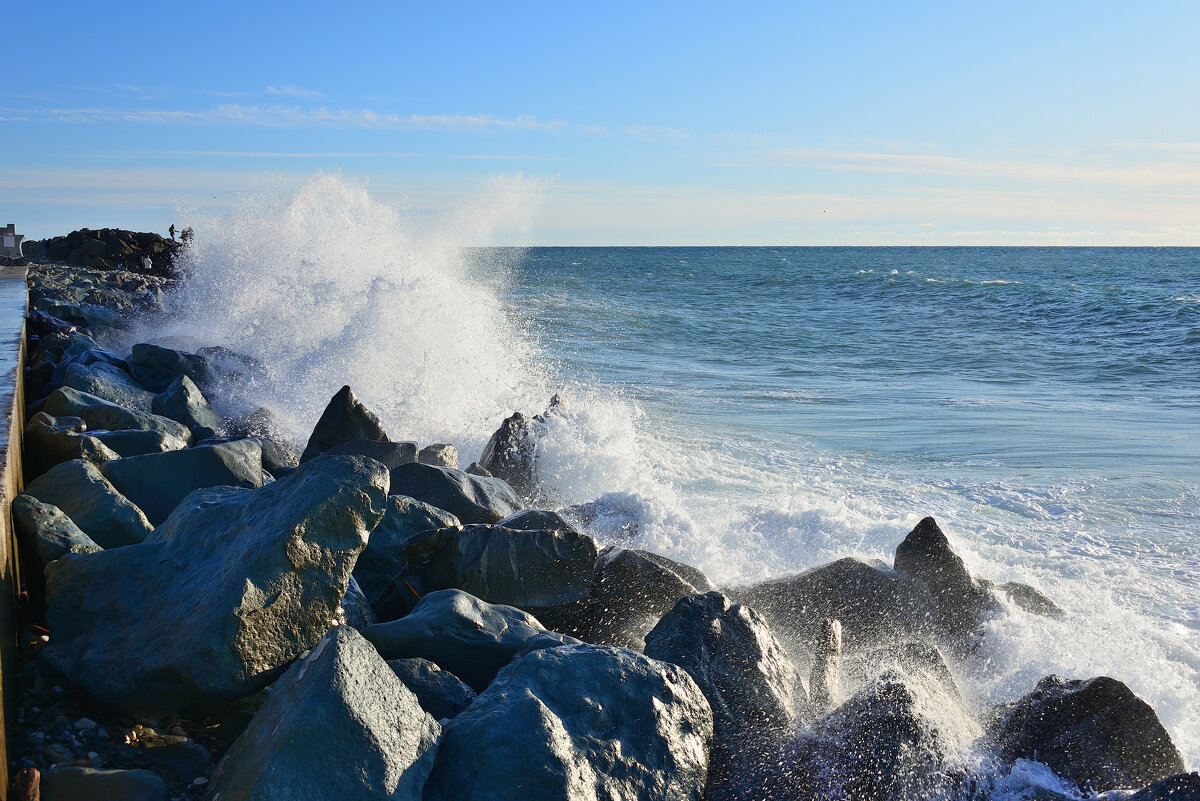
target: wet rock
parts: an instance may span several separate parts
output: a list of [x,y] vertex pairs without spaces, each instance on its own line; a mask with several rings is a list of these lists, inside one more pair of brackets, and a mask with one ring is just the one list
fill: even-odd
[[212,384],[214,377],[206,359],[198,355],[146,343],[133,345],[131,356],[129,360],[131,373],[138,382],[153,393],[162,393],[181,376],[186,376],[199,387],[206,387]]
[[451,513],[464,523],[493,523],[521,509],[521,501],[507,484],[499,479],[475,476],[450,468],[412,463],[398,466],[391,471],[392,490],[394,494],[406,495]]
[[155,719],[183,708],[243,697],[261,689],[304,650],[313,646],[333,623],[347,586],[353,563],[384,511],[388,475],[377,462],[351,457],[330,457],[309,463],[284,479],[257,489],[221,487],[192,492],[145,543],[82,557],[68,554],[50,565],[46,576],[51,643],[41,652],[43,664],[105,705],[141,720]]
[[421,449],[418,454],[417,462],[424,464],[455,469],[459,469],[459,463],[457,450],[453,444],[433,444]]
[[[67,372],[70,367],[77,364],[88,366],[102,365],[118,369],[124,373],[126,381],[130,379],[128,362],[112,352],[100,349],[89,349],[63,359],[54,369],[50,379],[52,387],[56,388],[64,385],[67,378]],[[137,385],[140,391],[145,391],[144,387]]]
[[940,624],[946,631],[956,635],[965,635],[975,630],[983,616],[999,610],[1000,604],[987,587],[973,577],[962,559],[952,548],[948,539],[932,517],[926,517],[918,523],[897,548],[893,566],[897,570],[916,577],[925,582],[934,597]]
[[396,620],[369,627],[362,633],[386,659],[422,658],[430,661],[455,675],[477,692],[483,691],[499,671],[516,656],[533,650],[579,643],[573,638],[548,631],[531,615],[510,606],[487,603],[468,593],[456,590],[442,590],[425,595],[409,615]]
[[998,586],[998,590],[1004,594],[1009,600],[1019,608],[1029,613],[1054,618],[1060,618],[1065,617],[1065,611],[1054,600],[1030,585],[1017,582],[1008,582]]
[[409,538],[424,531],[460,525],[458,519],[447,512],[403,495],[391,495],[387,501],[387,510],[383,519],[373,531],[366,548],[360,556],[354,569],[354,575],[369,602],[374,605],[381,601],[391,581],[405,566],[405,546]]
[[377,622],[370,603],[352,574],[348,582],[347,589],[340,606],[340,620],[346,625],[360,631]]
[[1070,681],[1052,675],[1040,680],[1034,691],[1019,700],[996,708],[986,734],[1001,759],[1012,761],[1019,758],[1038,760],[1085,791],[1100,792],[1113,789],[1141,787],[1185,770],[1182,757],[1151,707],[1120,681],[1107,677]]
[[375,459],[385,465],[389,471],[401,465],[416,462],[418,454],[416,442],[395,442],[364,439],[358,439],[341,443],[330,448],[326,453],[341,455],[361,455]]
[[15,530],[22,545],[27,547],[27,553],[36,554],[36,560],[31,563],[33,576],[39,577],[45,565],[68,553],[93,553],[103,549],[82,531],[71,519],[55,506],[42,502],[27,494],[20,494],[12,501],[12,512]]
[[773,631],[793,653],[808,653],[818,644],[824,619],[836,619],[842,622],[844,643],[847,653],[901,640],[920,640],[933,633],[936,610],[932,595],[925,583],[914,577],[894,570],[878,560],[869,562],[848,557],[792,576],[767,581],[728,593],[735,599],[753,608],[767,619]]
[[103,548],[116,548],[142,542],[153,528],[141,509],[120,493],[92,463],[81,460],[73,460],[56,466],[26,486],[25,492],[38,500],[58,508],[95,542]]
[[75,304],[49,298],[42,298],[34,301],[34,308],[73,325],[89,329],[94,332],[99,333],[106,329],[119,328],[122,323],[122,316],[118,311],[100,306],[88,304]]
[[554,531],[518,531],[493,526],[469,525],[464,527],[449,527],[421,533],[408,539],[405,546],[405,566],[392,581],[376,611],[381,620],[392,619],[412,610],[416,597],[439,590],[460,589],[489,603],[510,605],[535,613],[537,608],[550,607],[582,600],[588,596],[596,566],[597,554],[595,542],[589,537],[574,532]]
[[362,637],[349,627],[337,626],[326,635],[273,686],[271,696],[224,757],[213,779],[208,799],[224,801],[295,799],[341,801],[418,801],[434,757],[440,726],[421,707],[416,696],[398,679],[386,663]]
[[34,310],[25,315],[29,333],[41,336],[52,333],[68,333],[79,328],[74,324],[60,319],[44,311]]
[[189,493],[200,488],[223,486],[247,488],[261,487],[263,482],[260,445],[256,439],[246,439],[207,445],[201,445],[183,450],[138,456],[106,462],[99,471],[124,495],[140,507],[153,525],[160,525]]
[[97,429],[158,431],[170,437],[190,443],[191,435],[187,427],[173,420],[149,413],[128,409],[109,402],[91,394],[64,387],[56,390],[47,397],[44,410],[49,415],[55,417],[71,416],[82,418],[89,431]]
[[301,464],[325,452],[336,445],[360,439],[388,441],[388,436],[377,416],[360,402],[349,386],[343,386],[333,397],[319,419],[300,458]]
[[556,512],[544,510],[526,509],[499,520],[495,524],[502,527],[520,530],[543,530],[548,529],[568,531],[577,531],[577,529]]
[[947,696],[959,703],[963,700],[957,681],[942,652],[932,643],[917,641],[906,641],[859,653],[845,663],[843,675],[850,688],[858,688],[868,683],[881,673],[892,670],[929,686],[936,686]]
[[137,431],[130,429],[119,431],[108,431],[102,429],[86,432],[88,436],[99,441],[122,457],[131,456],[141,456],[148,453],[163,453],[182,450],[188,446],[188,441],[164,431]]
[[97,465],[120,456],[101,440],[84,433],[86,426],[80,418],[72,417],[55,418],[40,411],[31,418],[24,431],[23,450],[23,463],[26,480],[32,480],[62,462],[80,459]]
[[478,462],[472,462],[465,470],[468,474],[486,477],[493,477],[492,473],[491,473],[479,465]]
[[102,362],[89,365],[74,363],[67,368],[63,386],[93,395],[125,408],[143,412],[150,412],[154,395],[135,381],[122,369]]
[[610,546],[600,552],[594,581],[588,597],[565,617],[561,624],[551,616],[547,616],[548,624],[590,643],[612,645],[642,650],[645,637],[682,597],[714,591],[715,587],[702,572],[689,566],[647,551]]
[[431,661],[420,658],[389,660],[388,664],[395,674],[416,696],[422,708],[435,719],[440,721],[454,718],[470,705],[477,696],[471,688],[448,671],[444,670]]
[[167,801],[167,790],[164,781],[154,772],[146,770],[99,770],[91,768],[72,766],[61,766],[44,774],[41,784],[41,801],[97,801],[101,799],[120,799],[124,801]]
[[684,670],[623,649],[581,645],[531,652],[504,669],[485,693],[446,726],[425,791],[425,801],[458,801],[465,798],[513,799],[638,799],[642,801],[701,799],[707,772],[707,757],[712,735],[712,714],[702,693]]
[[1178,774],[1158,781],[1140,790],[1131,796],[1129,801],[1200,801],[1200,773],[1192,772]]
[[[273,413],[265,407],[260,407],[246,418],[229,422],[226,427],[227,433],[232,436],[251,437],[258,439],[261,444],[264,469],[276,476],[280,476],[298,465],[299,457],[285,437]],[[338,451],[338,455],[353,455],[353,452]]]
[[195,383],[187,375],[181,375],[162,392],[152,398],[150,410],[155,414],[177,421],[187,427],[196,442],[225,435],[224,421],[211,407]]
[[193,741],[171,743],[152,748],[147,748],[144,753],[146,761],[150,766],[160,773],[186,781],[201,775],[210,764],[212,760],[207,748]]
[[840,702],[842,669],[841,661],[842,651],[842,631],[840,621],[828,619],[823,622],[809,681],[810,695],[809,703],[814,717],[821,717],[833,706]]
[[522,413],[517,412],[504,420],[490,438],[477,464],[490,475],[505,481],[523,498],[532,498],[536,487],[535,470],[535,446],[536,440],[531,423]]

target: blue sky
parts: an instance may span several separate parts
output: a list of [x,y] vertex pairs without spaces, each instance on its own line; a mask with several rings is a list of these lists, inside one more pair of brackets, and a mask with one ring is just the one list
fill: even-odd
[[223,207],[269,174],[288,182],[331,170],[362,181],[374,195],[415,215],[441,215],[487,198],[496,176],[517,176],[535,211],[526,223],[495,232],[496,240],[541,244],[1200,244],[1200,3],[926,3],[345,3],[207,2],[199,5],[14,1],[6,9],[4,70],[0,88],[0,219],[33,238],[104,226],[164,231],[171,222],[186,223],[189,209]]

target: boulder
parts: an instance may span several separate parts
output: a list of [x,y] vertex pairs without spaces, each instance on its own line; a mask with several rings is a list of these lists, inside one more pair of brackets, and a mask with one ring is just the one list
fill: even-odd
[[377,416],[360,402],[349,386],[343,386],[333,397],[319,419],[300,458],[301,464],[316,457],[338,444],[360,439],[388,441],[388,436]]
[[99,470],[113,486],[142,509],[152,524],[160,525],[189,493],[197,489],[220,486],[251,488],[263,486],[263,478],[260,447],[257,440],[247,439],[203,445],[182,450],[124,458],[104,463]]
[[984,615],[998,611],[1001,605],[987,587],[973,576],[962,559],[952,548],[948,539],[932,517],[926,517],[917,524],[896,549],[893,567],[897,570],[916,577],[925,582],[934,598],[941,627],[949,633],[960,636],[974,632]]
[[[253,437],[260,441],[262,448],[264,469],[275,475],[279,475],[298,465],[299,457],[287,440],[273,413],[265,407],[260,407],[246,418],[229,422],[226,427],[227,433],[232,436]],[[338,455],[353,455],[353,452],[339,452]]]
[[451,513],[464,523],[493,523],[521,509],[521,501],[507,484],[500,479],[475,476],[455,469],[415,463],[399,465],[391,471],[392,493],[409,496]]
[[373,531],[366,548],[360,556],[354,569],[354,575],[368,600],[373,605],[382,600],[392,578],[403,569],[406,542],[412,536],[429,530],[460,525],[458,519],[447,512],[403,495],[391,495],[387,502],[387,510],[382,521]]
[[702,693],[684,670],[623,649],[582,645],[535,651],[510,664],[478,699],[445,727],[424,795],[425,801],[458,801],[475,797],[498,801],[536,799],[637,799],[641,801],[697,801],[702,797],[712,734],[712,714]]
[[457,450],[453,444],[433,444],[421,449],[418,454],[417,461],[423,464],[458,469],[459,463]]
[[[52,386],[56,388],[63,385],[67,379],[67,371],[73,365],[78,364],[89,366],[101,364],[119,369],[126,374],[126,379],[129,379],[129,365],[126,361],[113,352],[100,349],[90,349],[65,358],[55,366],[50,379]],[[145,388],[138,385],[139,390],[145,391]]]
[[1158,781],[1138,791],[1130,797],[1128,801],[1200,801],[1200,773],[1196,772],[1178,774]]
[[548,631],[531,615],[510,606],[487,603],[465,592],[454,590],[442,590],[425,595],[410,614],[397,620],[368,627],[363,633],[386,659],[424,658],[455,675],[477,692],[483,692],[498,672],[516,656],[534,650],[578,643],[574,638]]
[[389,660],[388,664],[395,674],[416,696],[422,708],[436,720],[442,721],[454,718],[469,706],[478,696],[471,688],[451,673],[428,660],[420,658]]
[[1002,760],[1011,761],[1022,758],[1039,761],[1087,792],[1139,788],[1185,770],[1181,756],[1152,708],[1120,681],[1107,677],[1070,681],[1052,675],[1040,680],[1034,691],[1019,700],[996,708],[986,736]]
[[937,688],[948,697],[961,704],[963,699],[958,683],[944,656],[937,646],[927,642],[909,641],[892,644],[868,651],[858,653],[845,663],[843,675],[849,688],[854,689],[866,685],[883,672],[890,671],[901,673],[910,679]]
[[160,430],[109,430],[100,429],[87,431],[87,436],[94,438],[122,457],[128,457],[154,453],[162,453],[187,448],[189,443],[188,439]]
[[168,795],[166,785],[161,777],[149,770],[104,770],[75,766],[61,766],[46,772],[41,783],[41,801],[90,801],[102,799],[119,799],[123,801],[167,801]]
[[138,384],[124,370],[102,362],[89,365],[75,362],[66,369],[63,386],[93,395],[125,408],[142,412],[150,412],[154,395]]
[[55,390],[47,397],[44,410],[48,414],[55,417],[72,416],[82,418],[88,429],[124,430],[128,429],[152,431],[159,431],[166,435],[190,443],[191,432],[181,423],[154,414],[128,409],[85,392],[64,387]]
[[1018,582],[1008,582],[1000,585],[997,589],[1005,595],[1009,601],[1024,611],[1029,613],[1052,618],[1065,618],[1066,612],[1051,598],[1032,586]]
[[52,333],[61,333],[66,334],[78,329],[76,325],[60,319],[44,311],[32,310],[25,316],[29,332],[38,336],[42,336]]
[[135,379],[153,393],[162,393],[181,376],[186,376],[198,386],[205,387],[212,385],[214,377],[206,359],[201,356],[146,343],[133,345],[131,356],[129,360],[131,372]]
[[502,527],[520,530],[543,530],[550,529],[568,531],[577,531],[576,527],[571,524],[557,512],[544,510],[526,509],[499,520],[495,524]]
[[57,465],[27,485],[24,492],[38,500],[56,507],[66,514],[82,531],[103,548],[116,548],[142,542],[153,529],[144,512],[114,488],[92,463],[81,460],[73,460]]
[[600,552],[594,581],[587,599],[574,610],[561,627],[556,619],[550,624],[589,643],[614,645],[642,651],[645,637],[664,615],[670,611],[681,598],[698,593],[713,592],[716,588],[701,571],[648,551],[609,546]]
[[340,606],[339,622],[360,631],[377,622],[370,603],[352,575],[348,582],[347,589]]
[[734,599],[753,608],[767,619],[774,633],[796,654],[810,652],[819,642],[824,619],[836,619],[842,622],[845,651],[866,650],[898,640],[919,640],[933,633],[936,611],[933,597],[924,582],[912,576],[895,571],[882,562],[848,557],[789,577],[769,580],[749,587],[729,591]]
[[45,666],[108,706],[138,719],[151,720],[187,707],[243,697],[263,688],[303,651],[313,646],[334,622],[356,558],[384,511],[388,474],[377,462],[351,457],[330,457],[310,462],[286,478],[256,489],[221,487],[192,492],[144,543],[81,557],[69,554],[54,562],[46,573],[50,643],[40,654]]
[[341,443],[330,448],[326,453],[341,455],[361,455],[375,459],[385,465],[389,471],[401,465],[416,462],[418,454],[416,442],[397,442],[361,439]]
[[441,726],[422,709],[415,695],[404,685],[365,640],[351,628],[339,625],[323,637],[307,656],[297,661],[273,686],[270,698],[227,752],[215,773],[208,798],[223,801],[283,801],[290,798],[311,801],[418,801],[433,761]]
[[122,315],[116,310],[89,304],[75,304],[48,298],[42,298],[34,301],[34,308],[66,322],[98,332],[107,329],[120,327],[122,323]]
[[536,482],[535,474],[536,440],[531,423],[522,413],[517,412],[505,419],[490,438],[476,464],[490,475],[505,481],[523,498],[531,498],[535,494]]
[[445,589],[460,589],[490,603],[511,605],[536,614],[537,609],[575,602],[587,597],[596,567],[597,549],[592,538],[574,532],[552,531],[519,531],[484,525],[470,525],[463,527],[449,527],[421,533],[409,538],[405,546],[405,566],[393,579],[376,609],[381,620],[393,619],[411,610],[417,598],[427,593]]
[[213,410],[195,383],[187,375],[181,375],[162,392],[152,398],[150,410],[155,414],[174,420],[186,426],[196,441],[225,436],[225,427],[223,419]]
[[120,456],[101,440],[84,433],[85,425],[81,419],[72,417],[54,418],[40,411],[32,417],[24,429],[23,450],[23,466],[26,480],[32,480],[53,467],[64,462],[79,459],[97,465]]
[[27,494],[18,494],[12,503],[12,516],[18,540],[27,553],[36,555],[36,559],[28,562],[31,576],[40,579],[44,566],[68,553],[86,554],[104,550],[82,531],[71,519],[55,506],[42,502]]

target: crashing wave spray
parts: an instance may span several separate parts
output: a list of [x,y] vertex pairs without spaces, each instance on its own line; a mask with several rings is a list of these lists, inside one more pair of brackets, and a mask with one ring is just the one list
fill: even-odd
[[393,439],[455,443],[468,461],[478,454],[488,433],[507,410],[532,404],[532,397],[545,397],[544,382],[533,365],[534,347],[518,332],[502,307],[493,283],[504,278],[503,251],[467,250],[459,243],[483,241],[513,222],[524,223],[536,189],[519,177],[495,183],[471,208],[451,216],[444,232],[426,216],[416,220],[371,197],[363,186],[337,175],[317,174],[292,193],[280,187],[251,196],[229,215],[196,220],[194,242],[184,262],[186,281],[169,303],[169,319],[141,337],[181,347],[222,345],[262,362],[264,378],[254,385],[226,386],[216,402],[223,412],[245,412],[259,405],[269,407],[301,445],[329,398],[345,383],[380,417]]

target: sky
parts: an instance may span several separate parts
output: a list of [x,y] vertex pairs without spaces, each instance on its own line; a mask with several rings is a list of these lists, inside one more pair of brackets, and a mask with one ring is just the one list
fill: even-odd
[[3,17],[5,47],[0,83],[0,220],[34,239],[83,227],[164,231],[194,214],[227,208],[264,180],[301,182],[319,172],[339,172],[406,214],[444,217],[474,203],[488,203],[497,180],[522,186],[530,213],[487,234],[496,243],[544,245],[704,245],[1007,244],[1200,245],[1200,2],[819,3],[534,3],[289,2],[95,3],[10,0]]

